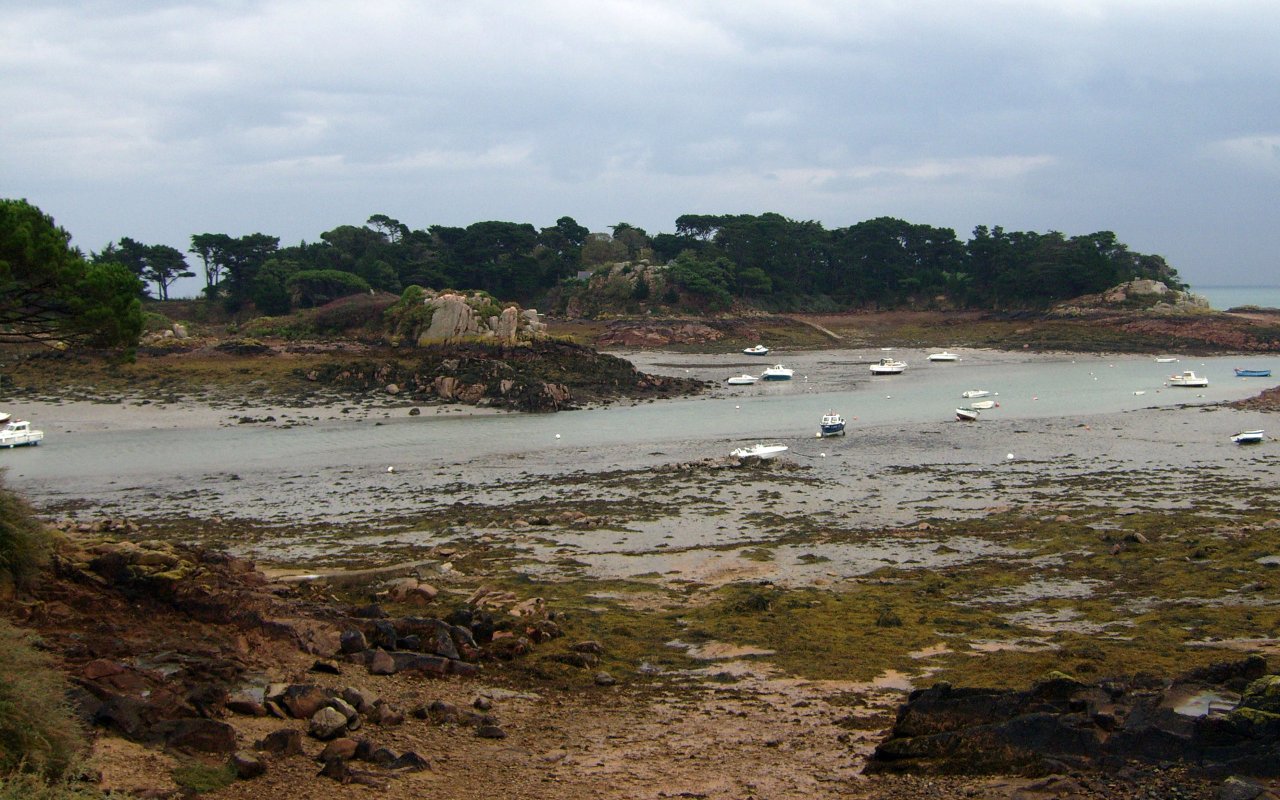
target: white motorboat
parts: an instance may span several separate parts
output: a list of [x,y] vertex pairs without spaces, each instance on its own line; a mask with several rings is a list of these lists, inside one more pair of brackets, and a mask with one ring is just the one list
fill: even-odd
[[971,399],[990,397],[991,393],[990,391],[982,389],[974,389],[970,390],[967,390],[961,393],[962,398]]
[[724,381],[729,385],[751,385],[757,382],[760,379],[756,376],[746,374],[741,375],[729,378]]
[[977,420],[979,415],[979,411],[975,409],[967,407],[955,408],[955,414],[958,421],[967,422],[972,422]]
[[1234,434],[1230,439],[1235,443],[1240,445],[1261,443],[1264,438],[1265,430],[1252,430],[1250,431],[1244,431]]
[[1173,363],[1179,360],[1177,357],[1167,356],[1161,356],[1155,358],[1156,363]]
[[819,433],[819,437],[840,436],[845,435],[845,427],[846,423],[843,416],[833,411],[828,411],[822,418]]
[[1176,386],[1192,388],[1200,388],[1207,387],[1209,383],[1206,377],[1196,375],[1195,371],[1186,370],[1181,373],[1169,376],[1166,381],[1169,386]]
[[942,352],[930,354],[927,359],[932,362],[954,362],[959,360],[959,356],[955,354],[945,351]]
[[770,352],[769,348],[761,344],[756,345],[745,349],[742,352],[747,355],[760,356],[766,355]]
[[784,445],[766,445],[762,443],[748,447],[738,448],[730,452],[731,456],[741,459],[754,458],[765,460],[772,458],[780,453],[787,451],[789,448]]
[[968,407],[976,410],[985,410],[1000,406],[995,400],[979,400],[971,403]]
[[872,374],[901,374],[907,367],[907,363],[888,357],[880,359],[877,363],[870,365],[870,370]]
[[794,372],[793,370],[785,367],[781,364],[777,364],[764,370],[760,377],[763,380],[768,381],[791,380]]
[[0,413],[0,422],[3,426],[0,430],[0,447],[12,448],[17,446],[36,445],[45,437],[43,431],[32,429],[30,421],[20,420],[13,420],[11,415],[6,413]]

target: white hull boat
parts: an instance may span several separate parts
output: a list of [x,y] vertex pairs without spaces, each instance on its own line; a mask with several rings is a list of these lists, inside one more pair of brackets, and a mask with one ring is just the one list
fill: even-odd
[[1264,436],[1265,430],[1253,430],[1251,431],[1244,431],[1233,435],[1231,438],[1234,443],[1241,445],[1262,443]]
[[1170,386],[1177,386],[1191,388],[1203,388],[1209,385],[1207,378],[1196,375],[1196,373],[1190,370],[1186,370],[1179,374],[1172,375],[1167,378],[1167,384]]
[[727,379],[726,383],[733,386],[742,385],[751,385],[756,383],[760,379],[756,376],[746,374],[733,377]]
[[756,458],[766,460],[786,451],[790,448],[784,445],[772,445],[758,444],[750,447],[738,448],[732,451],[730,455],[739,459]]
[[980,400],[971,403],[969,407],[976,410],[986,410],[999,406],[998,402],[991,400]]
[[764,370],[760,377],[763,380],[768,381],[791,380],[793,376],[794,371],[779,364],[777,364]]
[[769,348],[761,344],[759,344],[752,347],[746,348],[742,352],[747,355],[760,356],[766,355],[770,352]]
[[9,414],[0,414],[0,440],[0,447],[9,448],[20,446],[36,446],[44,437],[43,431],[31,429],[31,425],[29,421],[13,420]]
[[945,352],[930,354],[927,359],[932,362],[954,362],[959,360],[958,356],[949,352],[943,351]]
[[873,374],[901,374],[907,367],[907,363],[887,357],[880,359],[879,362],[870,366],[870,372]]
[[971,399],[990,397],[991,393],[990,391],[981,389],[976,389],[972,390],[967,390],[961,393],[962,398]]
[[845,435],[845,420],[840,414],[830,411],[822,417],[819,433],[819,437],[840,436]]
[[958,421],[967,422],[973,422],[977,420],[979,415],[979,411],[972,408],[955,408],[955,414]]
[[1179,360],[1177,357],[1165,356],[1155,358],[1156,363],[1173,363]]

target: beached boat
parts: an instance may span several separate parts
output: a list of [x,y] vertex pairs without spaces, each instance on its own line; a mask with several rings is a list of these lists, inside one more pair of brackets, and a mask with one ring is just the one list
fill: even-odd
[[768,381],[791,380],[794,372],[793,370],[785,367],[781,364],[777,364],[764,370],[760,377],[763,380]]
[[969,407],[976,410],[985,410],[1000,406],[998,402],[989,399],[987,400],[980,400],[970,403]]
[[789,449],[786,445],[773,445],[757,444],[749,447],[739,448],[731,451],[730,455],[739,459],[756,458],[763,460],[769,459]]
[[1250,431],[1243,431],[1233,435],[1230,439],[1237,444],[1257,444],[1263,441],[1265,430],[1252,430]]
[[760,379],[756,376],[746,374],[743,375],[732,377],[725,380],[728,385],[751,385],[757,382]]
[[1235,368],[1234,372],[1237,377],[1271,377],[1271,369],[1257,369]]
[[888,357],[880,359],[877,363],[870,366],[871,373],[880,375],[889,374],[901,374],[907,367],[907,363]]
[[822,437],[834,436],[838,435],[843,436],[845,433],[845,420],[843,416],[833,411],[829,411],[822,417],[819,434]]
[[1155,357],[1155,360],[1158,363],[1171,363],[1176,362],[1179,360],[1177,357],[1167,356]]
[[983,389],[970,389],[972,390],[967,390],[961,393],[962,398],[972,399],[988,397],[992,394],[990,391]]
[[761,344],[756,345],[745,349],[742,352],[747,355],[760,356],[766,355],[770,352],[769,348]]
[[955,414],[958,421],[967,422],[972,422],[977,420],[979,415],[979,411],[975,409],[967,407],[955,408]]
[[1181,373],[1169,376],[1166,381],[1169,386],[1176,386],[1192,388],[1201,388],[1209,386],[1207,378],[1198,375],[1190,370],[1186,370]]
[[954,362],[959,360],[959,356],[946,351],[930,354],[927,359],[932,362]]
[[0,413],[0,443],[0,447],[11,448],[18,446],[37,445],[44,437],[43,431],[32,429],[29,421],[21,420],[13,420],[11,415],[6,413]]

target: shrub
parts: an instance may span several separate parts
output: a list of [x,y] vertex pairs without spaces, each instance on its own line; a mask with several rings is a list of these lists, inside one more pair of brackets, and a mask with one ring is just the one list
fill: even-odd
[[37,520],[29,507],[21,498],[9,491],[0,482],[0,586],[23,588],[35,578],[48,558],[51,544],[51,537],[41,523]]
[[226,787],[235,781],[236,775],[233,767],[228,764],[211,765],[198,761],[192,760],[183,763],[176,768],[173,776],[176,783],[187,791],[198,794],[217,790]]
[[26,772],[52,782],[70,777],[78,763],[84,747],[83,733],[72,714],[67,701],[68,682],[54,667],[51,656],[36,649],[33,636],[0,620],[0,776]]
[[17,774],[6,777],[0,777],[0,800],[104,800],[104,794],[90,787],[72,785],[61,781],[51,782],[30,774]]

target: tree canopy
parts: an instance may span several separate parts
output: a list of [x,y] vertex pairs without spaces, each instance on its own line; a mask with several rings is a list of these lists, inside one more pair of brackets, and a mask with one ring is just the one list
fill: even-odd
[[24,200],[0,199],[0,337],[42,341],[57,341],[111,347],[130,347],[136,343],[142,329],[141,284],[137,276],[126,266],[118,262],[88,263],[79,250],[70,245],[70,235],[39,209]]

